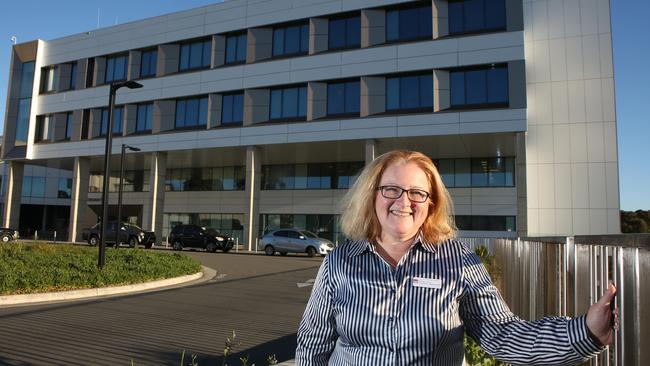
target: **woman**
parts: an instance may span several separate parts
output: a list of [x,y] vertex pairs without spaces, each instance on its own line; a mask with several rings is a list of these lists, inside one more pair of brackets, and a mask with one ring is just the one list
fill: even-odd
[[296,365],[463,365],[463,335],[466,330],[489,353],[500,359],[513,364],[552,365],[577,364],[598,353],[614,339],[609,304],[615,296],[615,289],[611,284],[605,296],[590,308],[588,314],[574,319],[550,316],[535,322],[523,321],[512,314],[491,281],[481,261],[461,243],[454,240],[455,231],[452,219],[450,198],[432,161],[420,152],[394,151],[380,156],[366,167],[346,196],[341,220],[344,233],[351,239],[326,257],[320,269],[298,332]]

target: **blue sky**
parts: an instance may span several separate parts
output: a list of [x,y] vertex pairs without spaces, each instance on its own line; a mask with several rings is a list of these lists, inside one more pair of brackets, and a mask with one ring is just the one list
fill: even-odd
[[[650,103],[650,72],[646,63],[650,56],[650,43],[647,37],[650,33],[650,23],[646,17],[650,12],[650,2],[645,0],[611,0],[615,75],[621,209],[628,210],[644,209],[650,211],[650,158],[646,144],[650,144],[650,114],[642,112]],[[4,121],[11,46],[11,36],[15,35],[20,43],[39,38],[47,40],[103,27],[201,6],[216,2],[208,0],[113,0],[109,2],[94,0],[87,1],[69,0],[50,1],[42,0],[9,1],[4,6],[0,20],[0,115]]]

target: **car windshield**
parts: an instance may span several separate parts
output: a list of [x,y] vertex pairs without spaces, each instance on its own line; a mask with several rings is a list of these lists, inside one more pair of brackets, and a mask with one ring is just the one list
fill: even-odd
[[317,238],[319,237],[315,234],[309,231],[308,231],[304,230],[306,231],[301,231],[301,234],[307,237],[312,238]]

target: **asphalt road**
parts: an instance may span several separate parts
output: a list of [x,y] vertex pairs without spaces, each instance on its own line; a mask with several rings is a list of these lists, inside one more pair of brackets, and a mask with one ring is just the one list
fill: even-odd
[[266,357],[274,353],[279,362],[294,358],[297,327],[311,290],[311,286],[299,284],[315,278],[321,259],[301,256],[273,256],[193,252],[185,252],[218,272],[217,276],[209,281],[188,286],[140,294],[63,303],[6,308],[0,308],[0,365],[126,365],[181,365],[181,354],[185,351],[185,365],[194,354],[199,366],[221,364],[225,341],[235,330],[236,340],[228,365],[240,365],[239,357],[249,356],[249,364],[266,365]]

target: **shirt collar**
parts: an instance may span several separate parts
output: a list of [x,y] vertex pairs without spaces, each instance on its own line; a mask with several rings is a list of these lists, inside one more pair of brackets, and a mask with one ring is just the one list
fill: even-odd
[[[368,239],[363,239],[359,240],[350,240],[351,249],[349,253],[351,256],[357,256],[362,254],[368,251],[372,251],[371,244]],[[438,248],[438,244],[426,241],[422,237],[422,233],[420,232],[416,235],[414,247],[420,245],[424,250],[428,252],[433,253],[437,252]]]

